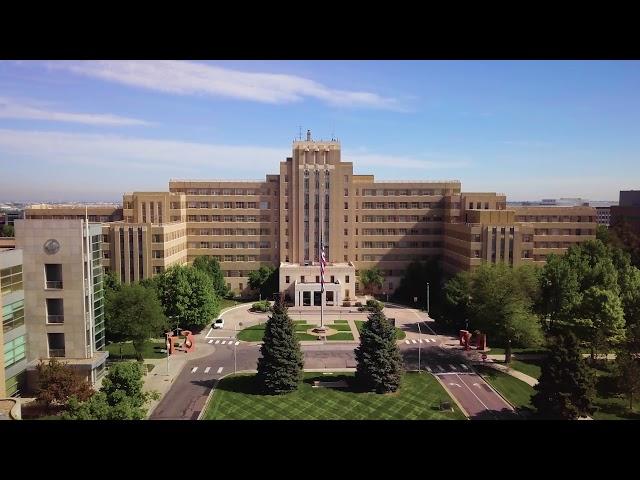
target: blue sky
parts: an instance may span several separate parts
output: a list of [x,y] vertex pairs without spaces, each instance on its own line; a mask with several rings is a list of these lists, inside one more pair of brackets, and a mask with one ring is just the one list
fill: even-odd
[[600,61],[107,61],[103,62],[5,61],[0,62],[0,201],[120,201],[124,191],[167,190],[169,178],[263,179],[265,174],[277,172],[300,128],[312,130],[313,138],[340,138],[344,161],[353,161],[355,173],[374,174],[379,179],[460,179],[464,191],[493,191],[506,193],[509,200],[572,197],[616,201],[619,189],[640,189],[640,61]]

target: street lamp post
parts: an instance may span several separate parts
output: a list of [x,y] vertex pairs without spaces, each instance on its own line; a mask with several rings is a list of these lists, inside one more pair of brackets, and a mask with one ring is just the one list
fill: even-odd
[[429,315],[429,297],[429,282],[427,282],[427,311],[427,315]]
[[417,324],[419,332],[419,345],[418,364],[418,373],[422,372],[421,371],[421,357],[422,339],[421,334],[420,321],[418,321]]
[[242,322],[241,322],[234,324],[234,331],[235,335],[234,344],[234,376],[237,372],[237,342],[238,344],[237,335],[238,327],[240,326],[241,327],[242,326]]

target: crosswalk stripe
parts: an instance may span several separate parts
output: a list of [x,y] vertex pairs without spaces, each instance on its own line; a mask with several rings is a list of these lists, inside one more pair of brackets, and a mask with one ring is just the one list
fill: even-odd
[[431,367],[427,366],[426,367],[426,368],[429,373],[432,373],[432,371]]
[[213,340],[209,340],[208,343],[209,344],[213,343]]
[[413,344],[416,344],[418,342],[414,339],[411,340]]
[[209,372],[211,368],[212,367],[206,367],[204,371],[205,374]]
[[224,339],[222,342],[221,340],[221,345],[227,344],[226,343],[226,342]]
[[435,343],[436,341],[436,339],[430,339],[430,341]]
[[465,364],[461,364],[461,366],[464,370],[468,370],[468,368]]
[[458,369],[452,364],[449,364],[449,366],[451,369],[455,371],[456,370]]
[[419,339],[419,343],[422,344],[423,342],[423,340],[421,339]]
[[236,346],[240,344],[239,343],[241,342],[237,341],[235,343]]
[[223,368],[224,367],[219,367],[219,369],[217,371],[218,375],[219,374],[222,372]]
[[436,366],[440,372],[444,372],[445,370],[444,368],[439,365],[436,365]]
[[215,343],[216,345],[220,343],[220,340],[216,340]]
[[197,371],[198,367],[193,367],[191,371],[191,373],[195,373]]
[[405,340],[406,345],[407,344],[410,344],[410,341],[409,340]]

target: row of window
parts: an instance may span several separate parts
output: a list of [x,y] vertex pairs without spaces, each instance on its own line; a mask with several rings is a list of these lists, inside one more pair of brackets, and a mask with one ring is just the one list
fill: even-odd
[[[363,254],[362,257],[362,261],[403,261],[424,260],[429,260],[432,256],[427,254],[423,255],[409,254]],[[434,242],[434,247],[442,247],[441,242]],[[437,246],[436,243],[441,243]]]
[[[257,261],[264,262],[271,261],[271,254],[261,254],[256,256],[252,255],[211,255],[211,257],[221,262],[226,262],[249,261]],[[249,260],[250,257],[255,260]],[[238,259],[243,257],[243,260]]]
[[555,223],[564,222],[595,222],[595,216],[560,216],[538,215],[518,215],[514,218],[519,222],[557,222]]
[[458,193],[451,189],[362,189],[362,196],[420,196],[429,195],[427,196],[436,195],[452,195]]
[[[378,242],[362,242],[362,248],[426,248],[430,248],[436,246],[441,246],[443,242],[437,241],[433,242],[429,241],[409,241],[387,242],[380,241]],[[357,242],[356,247],[357,249]]]
[[157,243],[161,243],[170,241],[178,239],[186,236],[186,232],[183,230],[176,230],[178,231],[171,232],[164,234],[152,234],[152,242]]
[[253,249],[267,249],[271,248],[271,242],[267,241],[262,241],[260,242],[189,242],[188,245],[189,248],[193,248],[230,249],[246,249],[244,248]]
[[[320,276],[315,276],[315,282],[311,281],[307,282],[308,279],[303,275],[300,278],[299,282],[302,283],[320,283]],[[335,283],[335,276],[331,275],[326,283]],[[290,282],[291,284],[291,277],[289,276],[285,276],[285,283],[289,284]],[[345,283],[348,284],[350,283],[350,276],[346,274],[345,279]]]
[[257,202],[227,202],[187,202],[187,208],[212,209],[230,209],[234,208],[239,209],[243,209],[247,208],[252,209],[270,209],[270,202],[265,201]]
[[591,229],[559,229],[535,229],[535,235],[574,235],[578,236],[583,235],[595,235],[595,230]]
[[362,235],[372,236],[375,235],[443,235],[443,229],[432,229],[424,228],[420,229],[412,228],[414,229],[400,228],[396,229],[390,228],[384,228],[368,229],[364,228],[366,229],[362,229]]
[[268,228],[253,229],[253,228],[248,229],[238,228],[235,229],[231,228],[219,229],[213,228],[215,229],[188,229],[188,235],[214,236],[243,236],[270,235],[272,231]]
[[420,208],[424,209],[429,208],[435,208],[442,207],[442,202],[363,202],[361,208],[364,209],[416,209]]
[[252,270],[221,270],[224,277],[234,277],[232,278],[241,277],[248,277],[251,271],[254,271]]
[[384,216],[380,215],[376,216],[370,215],[363,215],[363,222],[375,222],[379,223],[392,222],[442,222],[442,216],[406,215],[392,215]]
[[250,215],[203,215],[187,215],[187,222],[271,222],[271,216],[267,215],[254,216]]
[[244,189],[240,188],[234,189],[229,188],[225,189],[213,188],[202,188],[198,189],[190,188],[171,188],[169,191],[179,193],[185,193],[188,195],[209,195],[213,196],[228,195],[271,195],[271,189],[262,190],[256,189]]

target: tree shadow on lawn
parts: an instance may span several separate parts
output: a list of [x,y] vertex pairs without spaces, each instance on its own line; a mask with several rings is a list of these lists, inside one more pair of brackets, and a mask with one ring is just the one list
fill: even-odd
[[522,420],[526,417],[521,416],[514,412],[505,408],[506,409],[500,410],[485,410],[477,414],[470,417],[473,420],[498,420],[502,421],[507,420],[515,421]]
[[594,404],[597,408],[597,412],[609,414],[621,418],[631,420],[640,420],[640,413],[636,412],[633,412],[628,409],[628,400],[624,397],[620,397],[623,399],[623,403],[618,403],[606,401],[610,399],[605,399],[601,401],[595,401]]

